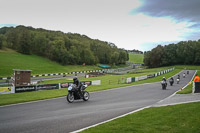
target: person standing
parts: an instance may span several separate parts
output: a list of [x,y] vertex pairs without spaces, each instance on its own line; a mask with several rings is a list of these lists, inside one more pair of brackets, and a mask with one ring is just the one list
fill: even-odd
[[195,93],[200,93],[200,78],[197,73],[193,81],[195,86],[194,94]]
[[200,82],[200,76],[199,78],[198,74],[196,74],[194,79],[193,82]]

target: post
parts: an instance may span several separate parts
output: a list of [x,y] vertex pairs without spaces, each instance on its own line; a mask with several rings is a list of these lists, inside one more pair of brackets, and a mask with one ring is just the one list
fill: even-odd
[[12,86],[11,89],[11,93],[15,93],[15,86]]

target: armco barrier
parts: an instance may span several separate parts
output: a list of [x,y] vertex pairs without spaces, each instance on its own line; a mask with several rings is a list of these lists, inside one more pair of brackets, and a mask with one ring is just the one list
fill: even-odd
[[134,82],[135,82],[135,77],[132,77],[131,81]]
[[91,81],[91,84],[94,85],[101,85],[101,80],[97,80],[95,81]]
[[[46,76],[52,76],[65,75],[76,74],[83,73],[96,72],[101,72],[108,71],[108,69],[103,69],[99,70],[94,70],[90,71],[92,70],[88,71],[84,71],[74,72],[65,73],[61,73],[47,74],[35,75],[31,76],[32,78]],[[0,80],[4,80],[11,79],[11,77],[0,77]]]
[[[12,93],[28,92],[33,91],[48,90],[57,89],[64,88],[68,88],[72,83],[71,81],[70,83],[66,83],[52,84],[35,85],[27,86],[22,86],[12,87],[11,92]],[[101,85],[101,80],[96,80],[98,81],[85,81],[81,82],[84,83],[88,85]]]
[[144,80],[148,78],[151,78],[156,77],[169,72],[175,69],[173,68],[165,70],[164,70],[160,72],[153,74],[151,74],[143,76],[137,77],[133,77],[127,78],[127,83],[136,82],[137,81]]
[[127,78],[127,83],[131,83],[132,79],[133,78]]
[[147,75],[147,78],[151,78],[155,77],[154,74],[149,74],[151,75]]
[[139,82],[141,80],[147,79],[147,75],[143,76],[138,77]]
[[55,89],[59,89],[59,84],[45,84],[43,85],[36,85],[36,90],[48,90]]
[[11,93],[27,92],[34,91],[36,91],[36,86],[19,86],[21,87],[17,87],[13,88],[15,90]]

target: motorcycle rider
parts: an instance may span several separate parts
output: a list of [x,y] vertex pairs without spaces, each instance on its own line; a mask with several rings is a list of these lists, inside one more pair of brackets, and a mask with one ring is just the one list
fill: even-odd
[[163,90],[164,89],[166,89],[167,85],[166,78],[164,76],[161,82]]
[[178,75],[177,80],[177,84],[179,84],[180,80],[180,75]]
[[82,99],[82,94],[81,90],[82,86],[81,82],[79,81],[77,77],[74,77],[73,80],[73,84],[75,84],[78,90],[80,96]]
[[184,73],[183,73],[183,77],[184,79],[186,74]]
[[173,77],[171,77],[169,81],[171,86],[173,85],[174,81]]

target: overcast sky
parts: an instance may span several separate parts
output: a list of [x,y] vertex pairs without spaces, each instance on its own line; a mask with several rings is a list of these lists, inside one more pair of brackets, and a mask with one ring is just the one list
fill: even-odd
[[31,26],[35,28],[42,28],[50,30],[58,30],[67,33],[67,32],[83,34],[91,38],[114,43],[119,48],[123,48],[128,50],[137,49],[143,51],[150,50],[160,44],[162,45],[187,40],[196,40],[200,39],[200,0],[0,0],[0,27],[14,25],[20,25]]

